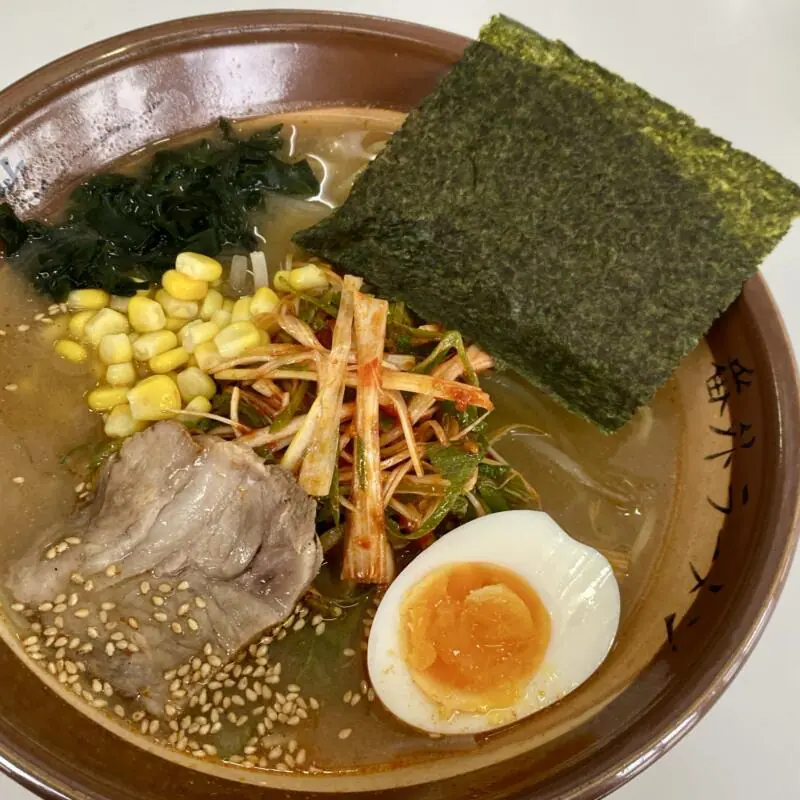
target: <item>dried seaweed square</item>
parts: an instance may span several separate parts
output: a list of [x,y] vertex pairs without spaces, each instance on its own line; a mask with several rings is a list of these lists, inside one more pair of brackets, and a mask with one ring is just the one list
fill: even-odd
[[576,412],[608,432],[620,427],[661,386],[786,232],[800,209],[800,189],[763,163],[696,125],[693,120],[632,84],[513,21],[495,17],[435,89],[414,112],[357,181],[348,200],[333,215],[295,237],[301,245],[345,271],[362,275],[384,295],[405,300],[421,316],[457,328]]

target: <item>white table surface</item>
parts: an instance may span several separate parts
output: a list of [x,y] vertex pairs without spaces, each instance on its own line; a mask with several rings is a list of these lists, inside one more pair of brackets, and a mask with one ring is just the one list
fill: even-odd
[[[800,0],[530,0],[406,0],[402,4],[383,0],[356,0],[337,2],[286,0],[276,3],[254,0],[0,0],[0,87],[57,57],[100,39],[170,18],[242,8],[286,7],[325,8],[399,17],[473,36],[489,15],[503,11],[546,34],[564,40],[582,55],[593,58],[695,116],[701,122],[800,183]],[[800,569],[792,572],[781,602],[759,646],[737,680],[701,724],[660,761],[613,796],[617,800],[706,800],[710,797],[732,800],[791,800],[800,794]],[[763,268],[781,307],[796,348],[800,347],[800,229],[796,226]],[[32,795],[0,775],[1,800],[32,800]]]

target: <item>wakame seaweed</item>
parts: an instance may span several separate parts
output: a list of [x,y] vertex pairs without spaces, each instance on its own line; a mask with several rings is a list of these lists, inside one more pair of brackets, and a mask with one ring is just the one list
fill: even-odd
[[177,253],[188,250],[216,257],[225,247],[251,250],[258,245],[247,215],[263,202],[264,192],[270,191],[305,197],[315,195],[320,185],[306,160],[290,163],[279,156],[282,142],[278,125],[246,138],[237,138],[227,120],[219,120],[220,138],[205,138],[185,146],[157,151],[150,162],[136,176],[106,173],[91,177],[70,195],[63,224],[48,226],[35,221],[20,221],[8,204],[0,204],[0,246],[32,279],[39,290],[60,301],[74,288],[101,287],[112,293],[127,295],[159,279],[164,271],[172,267]]
[[618,428],[651,396],[733,300],[800,211],[800,188],[761,162],[696,125],[692,119],[617,76],[511,20],[497,16],[421,104],[358,179],[347,201],[331,216],[294,237],[301,246],[333,263],[339,270],[364,276],[382,295],[401,301],[422,317],[456,329],[607,432]]

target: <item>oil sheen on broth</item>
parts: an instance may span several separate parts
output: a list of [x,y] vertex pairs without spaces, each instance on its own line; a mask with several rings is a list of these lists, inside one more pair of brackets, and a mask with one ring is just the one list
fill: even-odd
[[[262,742],[252,766],[270,769],[343,772],[424,760],[444,751],[468,750],[480,745],[473,737],[435,738],[404,728],[379,707],[367,682],[363,653],[377,599],[371,595],[356,595],[338,619],[315,608],[291,619],[269,645],[269,662],[264,666],[263,649],[253,645],[198,708],[185,713],[223,722],[215,755],[242,763],[254,738]],[[601,550],[611,560],[622,590],[623,614],[629,613],[654,564],[670,523],[670,501],[677,478],[681,412],[672,381],[619,433],[606,437],[512,374],[498,373],[483,380],[496,405],[489,432],[495,450],[523,473],[540,494],[543,509],[574,537]],[[7,563],[36,533],[72,512],[89,465],[103,443],[101,424],[87,409],[83,397],[96,380],[89,367],[69,364],[54,355],[51,343],[63,333],[63,321],[5,264],[0,267],[0,311],[2,315],[0,390],[0,472],[9,523],[0,542],[0,555]],[[292,251],[291,234],[314,223],[345,198],[355,176],[392,132],[383,124],[355,123],[294,114],[286,127],[288,153],[311,158],[323,182],[319,197],[312,202],[273,196],[253,223],[262,234],[272,273]],[[131,707],[122,706],[116,724],[152,731],[148,720],[131,719]],[[273,710],[290,701],[305,714],[283,719]],[[149,153],[145,151],[114,167],[132,170]],[[155,737],[165,741],[183,722],[161,726]],[[341,757],[343,739],[347,739],[346,760]],[[250,121],[246,130],[264,124]]]

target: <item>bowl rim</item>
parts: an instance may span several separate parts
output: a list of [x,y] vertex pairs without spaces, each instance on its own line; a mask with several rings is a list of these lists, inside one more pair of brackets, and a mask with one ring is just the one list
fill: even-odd
[[[775,571],[757,587],[762,598],[751,607],[744,636],[729,648],[728,657],[699,673],[678,714],[664,717],[642,741],[622,746],[615,756],[607,757],[569,793],[561,796],[562,800],[587,800],[604,796],[633,778],[681,740],[711,708],[746,663],[770,619],[789,573],[800,534],[800,491],[786,491],[800,472],[800,456],[791,445],[800,438],[800,391],[797,368],[789,336],[766,280],[760,273],[746,282],[740,301],[757,320],[756,333],[769,352],[770,392],[775,396],[779,445],[775,461],[776,485],[783,488],[774,516],[776,528],[786,534],[775,538],[780,549]],[[125,32],[73,51],[31,72],[0,91],[0,125],[6,128],[62,92],[147,55],[193,39],[194,43],[252,32],[337,31],[401,40],[452,55],[461,51],[471,39],[427,25],[377,16],[335,11],[273,9],[228,12],[179,18]],[[46,765],[17,752],[10,744],[0,740],[0,771],[43,798],[94,797],[64,779]],[[528,797],[524,789],[515,797]]]

